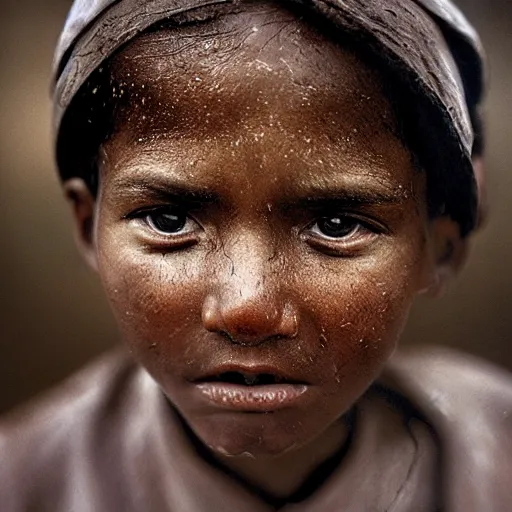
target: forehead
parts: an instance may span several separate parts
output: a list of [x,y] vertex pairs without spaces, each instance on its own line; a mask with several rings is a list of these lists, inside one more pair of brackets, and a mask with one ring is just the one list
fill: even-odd
[[[227,117],[243,117],[254,114],[254,110],[276,109],[283,96],[287,96],[286,106],[293,108],[310,106],[311,102],[358,106],[360,115],[371,115],[389,127],[392,116],[388,105],[381,92],[378,75],[361,62],[357,56],[296,14],[273,4],[259,3],[245,5],[245,11],[226,14],[218,18],[200,23],[187,23],[179,27],[168,26],[140,36],[114,59],[113,67],[115,80],[121,92],[130,96],[129,108],[146,107],[148,103],[159,102],[161,116],[175,108],[174,117],[180,113],[180,106],[205,108],[210,111],[220,102]],[[380,103],[378,111],[363,105]],[[269,101],[278,99],[272,106]],[[335,109],[333,115],[341,114]]]
[[[314,77],[319,84],[330,86],[335,71],[343,60],[339,54],[340,50],[347,55],[348,51],[334,41],[333,31],[325,20],[322,27],[320,20],[307,21],[296,12],[288,10],[281,4],[260,2],[252,4],[244,4],[244,11],[230,12],[201,22],[189,20],[178,25],[167,22],[138,37],[121,52],[115,58],[116,67],[123,73],[145,80],[160,78],[162,70],[173,68],[174,73],[165,77],[173,81],[188,73],[202,72],[221,80],[223,72],[245,71],[248,78],[253,77],[263,70],[276,73],[286,69],[290,74],[293,70],[295,83],[300,86],[311,79],[311,71],[322,71]],[[356,76],[347,69],[347,80]],[[352,56],[352,67],[359,60]],[[369,70],[359,68],[358,75]]]
[[[410,179],[410,157],[395,134],[395,121],[391,107],[381,91],[379,75],[362,62],[358,56],[294,13],[270,4],[248,5],[243,12],[228,14],[214,20],[175,27],[168,26],[140,36],[116,56],[112,64],[115,85],[113,93],[123,98],[118,113],[118,131],[122,131],[131,151],[123,151],[123,159],[142,158],[146,161],[179,158],[219,161],[237,157],[245,149],[244,159],[259,160],[259,167],[266,167],[270,160],[286,166],[302,164],[318,181],[333,174],[333,169],[373,180],[377,179],[405,183]],[[219,174],[211,170],[210,179],[218,179]],[[282,160],[290,152],[288,161]]]

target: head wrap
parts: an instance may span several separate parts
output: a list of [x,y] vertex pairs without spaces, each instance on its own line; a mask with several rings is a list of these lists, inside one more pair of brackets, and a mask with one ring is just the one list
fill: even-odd
[[[464,232],[470,232],[477,223],[477,193],[472,160],[474,150],[480,151],[481,132],[479,109],[483,91],[483,52],[477,33],[450,0],[274,0],[287,4],[299,4],[311,8],[331,21],[339,30],[363,39],[377,52],[425,98],[437,113],[459,158],[456,164],[467,182],[462,188],[468,196],[464,212],[456,214]],[[154,24],[187,12],[203,9],[241,9],[245,0],[75,0],[68,17],[57,47],[54,62],[54,130],[58,157],[58,143],[63,117],[80,89],[95,70],[120,47]],[[63,178],[70,177],[61,165],[60,171]]]

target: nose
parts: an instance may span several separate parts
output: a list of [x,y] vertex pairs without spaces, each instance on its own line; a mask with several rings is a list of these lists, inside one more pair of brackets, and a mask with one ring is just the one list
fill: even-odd
[[266,252],[258,250],[253,244],[245,251],[239,241],[236,249],[230,253],[229,262],[215,278],[214,291],[207,296],[203,304],[202,319],[204,327],[210,331],[222,334],[236,344],[247,346],[256,346],[272,339],[296,337],[298,329],[298,314],[292,302],[285,297],[283,291],[284,285],[282,272],[276,271]]

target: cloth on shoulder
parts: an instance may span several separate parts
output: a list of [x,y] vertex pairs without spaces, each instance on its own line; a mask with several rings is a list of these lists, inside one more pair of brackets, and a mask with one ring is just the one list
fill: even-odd
[[[267,512],[273,509],[246,487],[203,459],[198,453],[177,415],[157,385],[146,372],[123,353],[114,353],[100,360],[33,405],[0,422],[0,507],[3,512],[110,512],[114,511],[239,512]],[[316,492],[302,501],[286,505],[279,510],[295,512],[381,511],[396,512],[432,512],[441,510],[451,512],[498,512],[510,510],[512,498],[512,378],[507,372],[484,362],[443,349],[429,349],[396,354],[387,366],[381,377],[355,405],[352,441],[341,463]]]

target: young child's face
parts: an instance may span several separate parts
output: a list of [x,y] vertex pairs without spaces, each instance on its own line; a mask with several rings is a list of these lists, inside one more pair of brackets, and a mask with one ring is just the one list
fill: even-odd
[[96,205],[93,247],[100,275],[125,339],[137,359],[148,370],[199,438],[220,454],[274,455],[304,444],[328,430],[347,411],[374,380],[393,351],[414,296],[427,285],[431,271],[431,224],[427,216],[425,175],[413,168],[410,155],[394,133],[395,121],[390,106],[380,90],[379,78],[356,58],[289,13],[263,6],[213,22],[180,29],[180,38],[164,30],[140,37],[114,59],[115,78],[123,84],[116,92],[128,100],[119,112],[115,135],[104,145],[99,192]]

